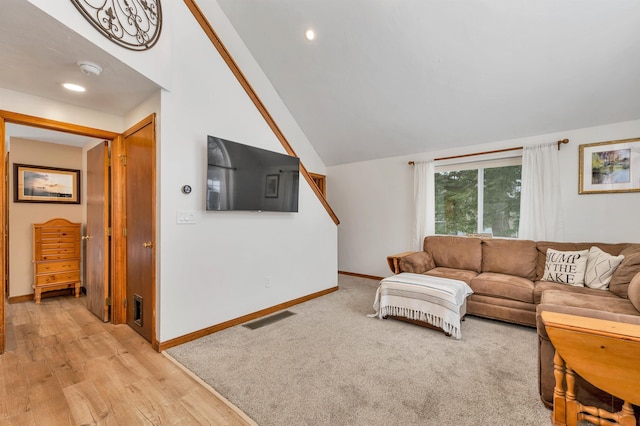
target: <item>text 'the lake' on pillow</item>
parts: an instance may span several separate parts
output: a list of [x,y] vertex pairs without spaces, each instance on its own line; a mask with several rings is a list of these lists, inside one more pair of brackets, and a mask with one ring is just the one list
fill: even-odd
[[589,250],[575,251],[559,251],[552,249],[547,249],[544,274],[542,278],[543,281],[548,281],[562,283],[574,286],[584,286],[585,271],[588,258]]

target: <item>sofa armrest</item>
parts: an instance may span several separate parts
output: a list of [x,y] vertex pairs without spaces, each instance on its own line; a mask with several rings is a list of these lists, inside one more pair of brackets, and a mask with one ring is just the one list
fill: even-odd
[[423,273],[435,267],[435,264],[430,254],[421,250],[420,252],[406,252],[389,256],[387,258],[389,266],[393,273],[396,274],[403,272],[418,273]]
[[401,258],[405,257],[418,252],[412,251],[406,251],[408,252],[404,252],[397,254],[387,256],[387,261],[392,273],[396,274],[400,273],[399,264]]

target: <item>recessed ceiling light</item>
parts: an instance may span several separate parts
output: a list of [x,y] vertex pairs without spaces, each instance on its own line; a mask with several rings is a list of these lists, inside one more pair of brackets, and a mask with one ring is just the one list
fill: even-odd
[[307,40],[311,41],[315,39],[315,33],[312,29],[308,29],[305,33],[305,36]]
[[85,92],[86,89],[83,87],[79,85],[71,83],[63,83],[62,85],[65,89],[76,92]]

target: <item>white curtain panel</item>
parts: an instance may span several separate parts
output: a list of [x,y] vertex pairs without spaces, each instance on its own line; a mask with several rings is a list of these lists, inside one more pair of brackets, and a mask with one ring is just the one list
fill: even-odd
[[563,226],[561,206],[561,187],[557,143],[551,143],[527,147],[523,148],[522,165],[522,181],[521,196],[520,219],[518,236],[520,239],[562,241],[563,235]]
[[423,241],[425,236],[435,233],[435,205],[429,205],[435,203],[434,174],[435,170],[433,161],[427,162],[416,162],[414,166],[414,192],[415,212],[414,235],[414,249],[420,252],[423,248]]

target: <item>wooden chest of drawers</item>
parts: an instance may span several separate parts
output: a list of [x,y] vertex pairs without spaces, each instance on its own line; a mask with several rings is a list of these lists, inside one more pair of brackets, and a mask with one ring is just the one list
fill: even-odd
[[34,296],[36,304],[40,304],[41,292],[71,288],[75,288],[75,297],[79,297],[81,284],[80,274],[81,248],[81,225],[61,218],[56,218],[44,223],[33,225],[33,245],[34,281],[33,286],[35,294]]

